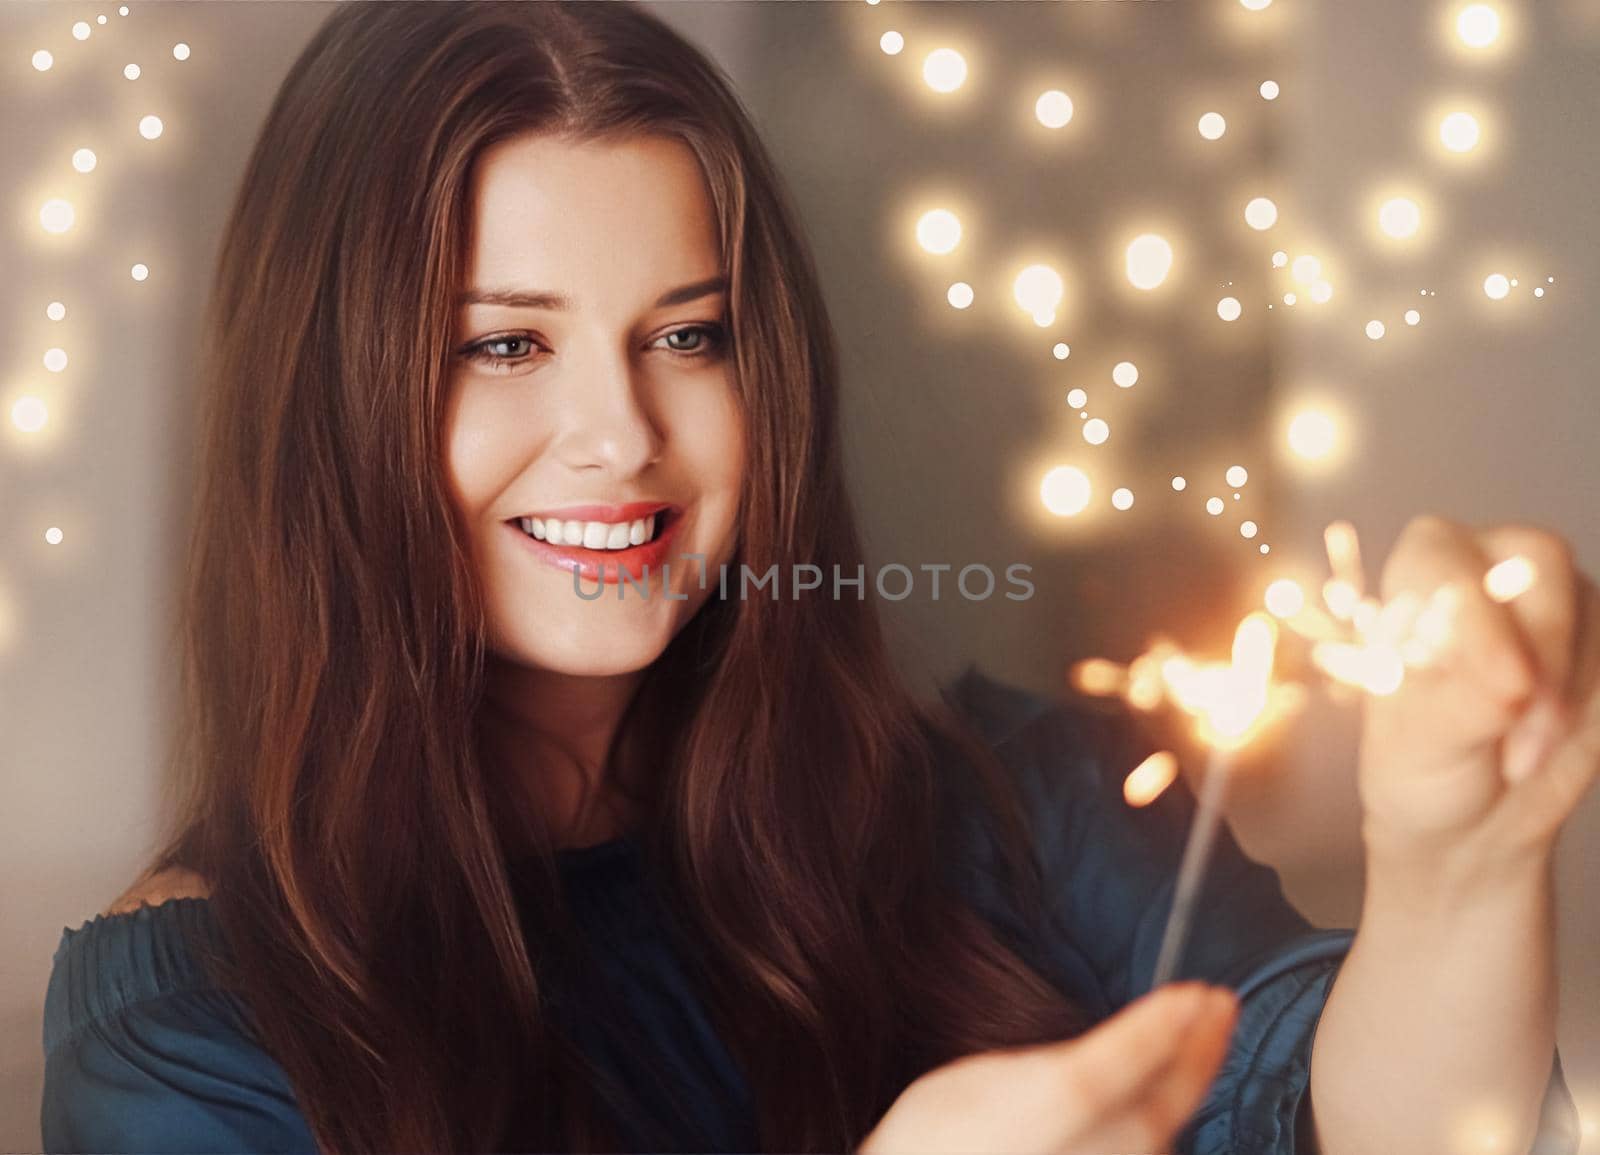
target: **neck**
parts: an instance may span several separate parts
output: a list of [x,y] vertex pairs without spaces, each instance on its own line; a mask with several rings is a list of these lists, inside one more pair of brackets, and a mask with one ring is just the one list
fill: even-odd
[[505,777],[520,817],[513,840],[526,843],[530,824],[542,825],[555,848],[583,846],[613,838],[631,827],[636,817],[619,788],[629,767],[625,751],[611,751],[623,714],[642,681],[643,671],[616,675],[586,676],[529,668],[491,654],[484,702],[480,716],[481,751],[488,771]]

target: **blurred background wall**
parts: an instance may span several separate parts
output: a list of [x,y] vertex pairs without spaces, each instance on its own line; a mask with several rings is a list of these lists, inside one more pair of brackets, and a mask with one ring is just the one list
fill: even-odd
[[[906,674],[928,689],[973,660],[992,675],[1057,694],[1075,658],[1132,658],[1156,632],[1215,654],[1272,577],[1321,575],[1321,528],[1336,516],[1356,523],[1372,575],[1407,517],[1427,509],[1470,522],[1531,521],[1567,534],[1590,573],[1600,569],[1600,423],[1591,304],[1600,288],[1591,205],[1600,165],[1593,127],[1600,98],[1600,8],[1587,0],[1502,0],[1496,43],[1468,52],[1453,32],[1461,3],[1279,0],[1256,12],[1233,0],[1126,3],[729,3],[655,5],[729,70],[792,187],[815,249],[844,356],[848,463],[874,565],[987,564],[1002,580],[990,600],[930,599],[927,583],[885,609]],[[0,1150],[36,1149],[42,997],[56,941],[119,894],[151,846],[177,670],[171,634],[190,488],[197,323],[221,226],[254,134],[284,73],[331,6],[320,3],[135,3],[12,3],[0,8],[0,115],[6,132],[0,334],[0,916]],[[1322,925],[1352,925],[1360,910],[1361,866],[1353,779],[1355,709],[1317,693],[1305,715],[1254,750],[1229,807],[1245,848],[1279,868],[1292,899]],[[1600,1120],[1600,796],[1591,796],[1562,838],[1562,1053],[1585,1119]],[[1283,452],[1285,421],[1309,402],[1336,415],[1342,454],[1315,469]],[[1010,299],[1016,270],[1038,260],[1062,271],[1067,292],[1053,324],[1037,327]],[[1123,247],[1140,232],[1162,233],[1177,253],[1167,282],[1146,294],[1123,276]],[[1091,507],[1070,519],[1043,510],[1039,478],[1054,464],[1078,464],[1094,479]],[[913,243],[916,215],[936,206],[961,216],[962,245],[936,258]],[[1375,233],[1375,197],[1414,198],[1424,225],[1404,244]],[[964,53],[969,75],[956,92],[936,94],[920,78],[923,58],[941,45]],[[1459,107],[1478,116],[1480,145],[1459,157],[1438,146],[1439,116]],[[1318,304],[1271,253],[1319,256],[1333,297]],[[1052,131],[1033,118],[1033,99],[1047,87],[1072,95],[1073,120]],[[40,229],[39,206],[54,196],[72,200],[77,223],[58,237]],[[1277,202],[1280,223],[1263,233],[1244,224],[1244,202],[1262,194]],[[1104,445],[1087,445],[1071,387],[1112,430]],[[24,433],[9,416],[23,395],[46,402],[44,428]],[[1031,564],[1032,599],[1005,601],[1004,569]],[[1480,286],[1495,271],[1520,281],[1505,300],[1489,301]],[[1227,120],[1219,140],[1201,139],[1197,118],[1214,110]],[[1133,389],[1113,385],[1111,366],[1126,359],[1140,371]],[[1221,474],[1236,463],[1251,474],[1236,503]],[[974,286],[970,309],[945,303],[955,280]],[[92,174],[71,169],[78,147],[98,154]],[[135,127],[149,113],[165,122],[155,141]],[[1222,296],[1242,302],[1237,322],[1218,318]],[[1107,500],[1116,485],[1136,494],[1126,512]],[[40,362],[56,346],[70,355],[60,373]],[[887,56],[878,39],[892,29],[906,48]],[[1228,499],[1222,517],[1203,512],[1208,496]]]

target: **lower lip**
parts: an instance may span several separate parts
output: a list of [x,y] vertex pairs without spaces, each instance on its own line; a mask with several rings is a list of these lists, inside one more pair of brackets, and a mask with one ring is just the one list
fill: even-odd
[[654,540],[621,550],[593,550],[578,546],[555,545],[525,533],[517,523],[501,523],[519,539],[522,545],[546,563],[570,571],[575,571],[585,580],[615,584],[620,582],[625,572],[631,581],[640,582],[646,578],[646,566],[650,575],[658,574],[669,557],[669,550],[683,516],[680,512],[660,531]]

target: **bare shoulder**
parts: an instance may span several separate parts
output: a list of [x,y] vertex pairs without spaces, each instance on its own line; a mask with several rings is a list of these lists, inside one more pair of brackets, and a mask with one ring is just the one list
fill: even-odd
[[188,897],[209,897],[211,887],[203,876],[191,870],[175,867],[139,879],[102,913],[107,916],[131,912],[143,905],[155,906],[172,899]]

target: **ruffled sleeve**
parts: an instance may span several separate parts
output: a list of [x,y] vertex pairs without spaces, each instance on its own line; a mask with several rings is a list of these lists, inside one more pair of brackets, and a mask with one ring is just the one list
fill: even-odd
[[[1103,1019],[1149,989],[1196,800],[1181,777],[1148,807],[1132,808],[1122,799],[1122,780],[1154,747],[1125,712],[1103,712],[1044,697],[1000,682],[969,666],[948,692],[1016,777],[1045,885],[1043,926],[1026,927],[997,881],[993,844],[980,835],[971,842],[965,878],[974,901],[1017,941],[1032,941],[1034,961],[1064,990]],[[1323,1006],[1355,934],[1352,928],[1318,929],[1287,900],[1274,869],[1247,856],[1224,824],[1213,846],[1179,976],[1230,986],[1240,997],[1240,1014],[1229,1053],[1204,1103],[1177,1139],[1184,1155],[1314,1155],[1308,1109],[1311,1048]],[[1537,1140],[1529,1155],[1577,1155],[1579,1120],[1555,1053]]]
[[43,1022],[45,1074],[40,1117],[44,1149],[49,1152],[315,1152],[317,1148],[280,1067],[252,1040],[242,1003],[205,979],[193,945],[219,942],[205,899],[182,898],[112,916],[98,916],[76,929],[64,928],[48,983]]

